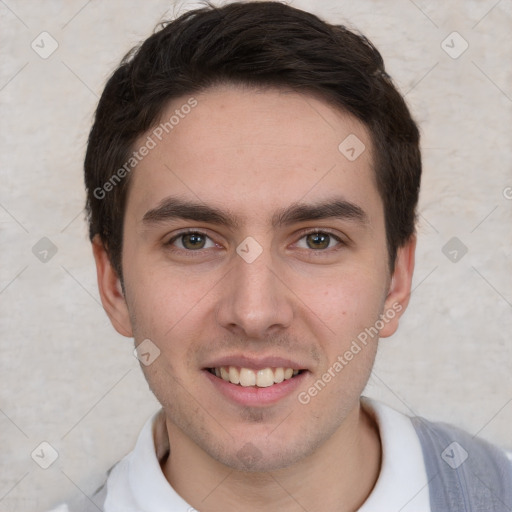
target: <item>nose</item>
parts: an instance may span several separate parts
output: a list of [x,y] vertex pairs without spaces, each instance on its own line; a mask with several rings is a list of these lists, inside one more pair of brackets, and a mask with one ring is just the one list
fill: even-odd
[[217,321],[223,327],[239,337],[256,340],[265,338],[289,327],[293,318],[293,294],[287,286],[283,273],[274,262],[270,250],[266,249],[255,260],[249,263],[239,256],[235,254],[232,268],[223,279],[221,285],[221,294],[217,310]]

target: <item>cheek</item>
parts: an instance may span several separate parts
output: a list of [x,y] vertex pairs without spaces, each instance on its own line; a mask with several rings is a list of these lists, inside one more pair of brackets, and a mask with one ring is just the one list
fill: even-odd
[[348,336],[355,336],[362,330],[375,322],[381,313],[385,297],[385,284],[382,280],[382,275],[374,272],[363,272],[354,267],[352,270],[340,272],[322,281],[317,281],[313,286],[309,286],[303,289],[304,304],[308,307],[333,331],[344,339]]
[[154,264],[132,261],[132,267],[126,267],[134,270],[126,273],[127,294],[131,300],[129,301],[130,309],[134,314],[137,326],[136,332],[143,328],[147,332],[138,332],[141,336],[164,340],[170,338],[185,325],[196,308],[200,307],[201,301],[207,297],[209,292],[214,286],[215,282],[206,275],[196,275],[188,270],[182,271],[171,270],[164,265]]

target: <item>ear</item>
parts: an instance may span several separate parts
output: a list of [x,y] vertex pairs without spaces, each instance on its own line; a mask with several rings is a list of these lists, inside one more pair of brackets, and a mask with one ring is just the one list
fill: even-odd
[[119,277],[111,264],[110,259],[102,241],[97,234],[93,240],[92,245],[93,253],[96,264],[98,286],[101,299],[104,308],[114,328],[122,335],[128,337],[133,337],[129,313]]
[[388,337],[395,333],[398,327],[400,318],[407,308],[410,299],[412,279],[415,261],[416,238],[414,234],[407,243],[398,249],[395,265],[384,307],[383,318],[385,325],[380,331],[380,338]]

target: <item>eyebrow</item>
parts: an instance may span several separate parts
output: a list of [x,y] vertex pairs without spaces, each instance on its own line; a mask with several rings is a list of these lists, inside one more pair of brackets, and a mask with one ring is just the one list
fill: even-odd
[[[210,223],[224,226],[231,229],[240,228],[241,222],[231,212],[215,207],[175,197],[167,197],[159,203],[159,205],[145,213],[142,220],[143,224],[148,226],[179,219]],[[353,203],[340,198],[336,198],[313,204],[301,203],[295,203],[274,213],[271,222],[273,228],[287,226],[297,223],[306,221],[328,219],[336,219],[354,221],[361,224],[368,224],[369,220],[367,215],[361,207]]]

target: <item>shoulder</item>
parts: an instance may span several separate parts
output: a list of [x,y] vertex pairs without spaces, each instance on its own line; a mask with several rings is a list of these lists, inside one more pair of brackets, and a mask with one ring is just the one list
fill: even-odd
[[70,512],[70,511],[67,504],[61,504],[56,507],[46,512]]
[[[81,507],[79,512],[94,512],[103,511],[105,502],[107,495],[107,480],[103,485],[98,488],[90,498],[88,498],[85,508]],[[74,510],[69,508],[69,505],[65,503],[62,503],[46,512],[75,512]],[[109,476],[112,470],[117,464],[110,468],[107,472],[107,477]]]
[[[128,512],[133,510],[133,498],[129,474],[131,466],[137,467],[139,475],[158,474],[160,469],[158,457],[168,449],[168,442],[155,446],[155,436],[162,436],[162,428],[165,428],[165,417],[161,408],[147,420],[139,434],[134,448],[106,472],[103,485],[94,492],[79,509],[80,512],[94,512],[103,511],[110,501],[114,500],[117,505],[121,503],[121,510]],[[62,503],[46,512],[78,512],[71,503]],[[141,481],[136,477],[134,481]]]
[[[420,417],[412,417],[411,421],[415,429],[421,444],[433,501],[441,504],[448,510],[459,510],[460,504],[469,502],[476,505],[474,510],[501,511],[504,503],[512,509],[512,461],[504,450],[488,442],[450,424],[432,422]],[[481,504],[485,508],[478,508]]]
[[[477,455],[485,460],[490,459],[496,459],[505,464],[506,469],[510,465],[512,454],[496,446],[481,438],[472,435],[466,431],[448,423],[440,422],[433,422],[421,417],[412,417],[411,421],[423,446],[435,447],[442,448],[441,457],[448,465],[462,465],[466,460],[475,459]],[[457,460],[449,464],[450,457],[457,458]]]

